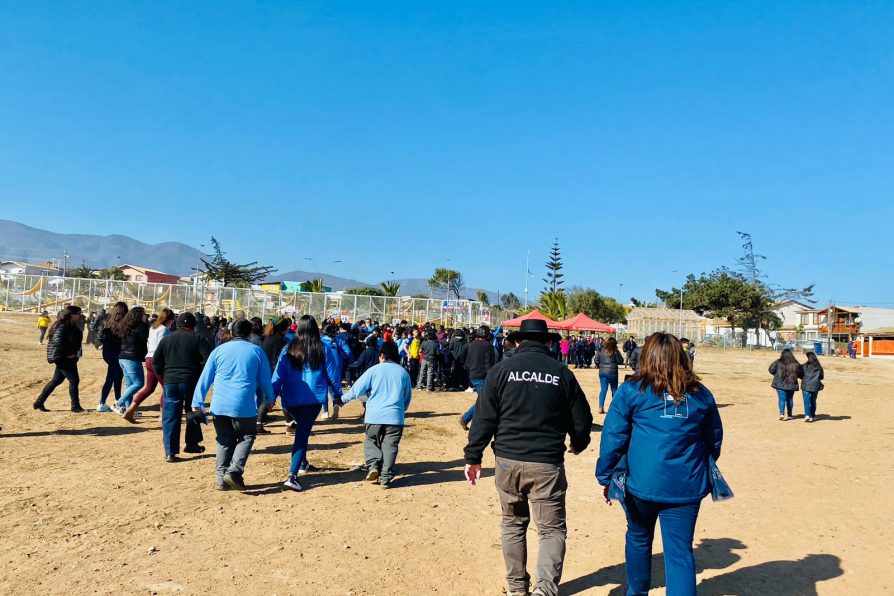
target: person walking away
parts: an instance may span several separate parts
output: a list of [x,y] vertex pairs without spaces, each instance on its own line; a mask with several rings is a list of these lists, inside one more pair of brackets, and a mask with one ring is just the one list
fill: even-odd
[[[161,380],[157,375],[153,367],[153,359],[154,353],[161,340],[171,333],[171,328],[175,322],[174,312],[167,308],[163,308],[161,312],[150,327],[147,345],[147,352],[145,360],[145,383],[141,390],[135,395],[133,401],[123,415],[125,420],[134,423],[138,407],[144,400],[154,392]],[[164,395],[164,388],[162,383],[162,403]]]
[[112,408],[105,404],[109,395],[114,390],[115,401],[121,398],[123,374],[119,361],[121,346],[121,339],[116,333],[116,329],[120,328],[128,311],[127,303],[119,301],[113,305],[110,312],[103,320],[102,327],[97,335],[97,340],[102,351],[102,357],[107,366],[106,375],[101,391],[96,412],[113,412]]
[[128,311],[121,323],[114,331],[121,341],[121,348],[118,361],[123,372],[125,385],[123,393],[112,409],[122,416],[131,403],[133,398],[142,387],[144,383],[143,366],[148,347],[149,326],[143,321],[144,307],[136,306]]
[[83,316],[80,307],[70,305],[63,308],[57,320],[48,328],[47,355],[48,363],[55,365],[55,372],[51,379],[44,387],[34,404],[33,408],[44,412],[49,411],[45,406],[46,401],[52,393],[63,381],[68,380],[71,411],[80,413],[84,411],[79,402],[79,376],[77,364],[83,335],[78,326],[78,320]]
[[[473,340],[468,348],[467,360],[469,364],[470,385],[476,394],[476,401],[480,395],[488,373],[495,364],[495,353],[490,341],[490,330],[486,325],[482,325],[477,330]],[[474,416],[475,403],[460,417],[460,424],[464,430],[469,430],[468,426]]]
[[312,316],[304,315],[299,319],[295,338],[280,355],[272,376],[272,390],[274,398],[281,395],[283,409],[288,411],[294,421],[295,432],[288,478],[283,487],[297,491],[303,490],[296,477],[309,470],[306,457],[309,438],[315,421],[328,397],[329,390],[334,393],[336,402],[341,396],[340,355],[323,344],[317,322]]
[[689,339],[685,338],[680,338],[679,340],[684,351],[689,358],[690,363],[694,365],[695,351],[695,347]]
[[[344,372],[343,366],[346,353],[350,353],[350,349],[346,344],[342,344],[337,341],[338,329],[336,325],[330,323],[324,326],[321,336],[321,340],[325,349],[332,355],[333,369],[334,375],[333,380],[339,387],[338,395],[341,395],[341,382]],[[323,404],[323,420],[331,418],[328,407],[329,398]],[[333,402],[331,417],[332,420],[337,420],[339,413],[339,406]],[[337,392],[332,391],[333,400]]]
[[353,377],[352,382],[361,376],[370,368],[376,365],[379,361],[379,357],[380,353],[377,344],[376,338],[371,335],[365,339],[366,347],[354,363],[350,365]]
[[436,338],[435,331],[429,331],[426,340],[422,342],[419,349],[419,353],[421,360],[421,367],[418,375],[418,379],[416,388],[422,391],[424,383],[428,391],[434,391],[434,382],[437,360],[440,349],[440,345]]
[[671,596],[696,596],[696,569],[692,548],[693,537],[701,500],[711,492],[707,457],[720,458],[723,433],[721,419],[713,396],[692,371],[690,362],[678,340],[670,334],[657,333],[650,336],[644,344],[639,372],[628,382],[623,384],[615,397],[603,427],[596,476],[608,504],[608,490],[614,473],[626,455],[626,484],[623,505],[627,519],[626,548],[627,595],[647,596],[651,585],[652,546],[656,522],[660,520],[663,545],[667,594]]
[[454,337],[449,344],[449,350],[452,357],[452,378],[449,384],[454,389],[460,391],[464,390],[469,386],[470,378],[469,379],[470,372],[468,368],[468,353],[471,345],[466,341],[464,330],[457,330]]
[[625,355],[626,359],[626,363],[629,367],[629,362],[630,356],[633,351],[637,346],[637,342],[635,341],[635,337],[631,334],[623,344],[623,351]]
[[483,451],[493,438],[492,447],[496,457],[495,482],[502,509],[502,546],[507,575],[509,596],[528,595],[531,581],[526,569],[527,552],[526,535],[532,512],[538,532],[540,545],[537,563],[537,577],[532,596],[557,596],[565,554],[567,484],[564,467],[565,439],[569,437],[569,453],[578,454],[589,445],[592,416],[586,397],[572,371],[553,356],[546,344],[560,341],[559,335],[549,332],[544,320],[527,320],[522,322],[519,332],[509,334],[509,341],[521,343],[514,355],[491,368],[476,406],[475,420],[465,451],[465,477],[474,486],[480,478]]
[[192,404],[194,412],[204,413],[204,403],[209,390],[213,385],[214,391],[210,409],[216,434],[216,486],[218,490],[236,489],[245,490],[243,473],[256,436],[257,412],[256,395],[259,389],[269,404],[274,401],[270,368],[264,351],[248,341],[251,333],[251,322],[243,319],[235,325],[233,340],[220,345],[212,351],[202,372],[193,395]]
[[409,374],[399,363],[399,351],[395,342],[384,342],[379,355],[379,364],[368,369],[342,398],[343,404],[355,399],[365,400],[365,412],[364,416],[365,432],[364,453],[367,470],[366,481],[378,482],[383,489],[390,488],[405,422],[405,414],[411,402],[412,386]]
[[[264,327],[264,339],[262,344],[262,348],[268,360],[269,366],[272,372],[275,367],[280,354],[287,343],[286,335],[291,325],[291,320],[287,317],[277,319],[275,318]],[[264,427],[264,423],[267,422],[267,417],[269,406],[262,395],[257,398],[258,406],[257,434],[270,434]],[[284,412],[286,419],[286,423],[291,422],[288,413]]]
[[604,403],[609,388],[610,386],[613,400],[618,387],[618,367],[624,363],[624,359],[619,352],[617,348],[617,340],[613,337],[609,337],[605,341],[601,350],[597,352],[594,358],[594,367],[599,369],[600,392],[599,395],[599,414],[605,414]]
[[[176,331],[164,336],[155,348],[152,363],[153,369],[161,384],[164,395],[162,402],[162,419],[163,441],[166,460],[169,464],[179,460],[182,417],[187,413],[184,453],[202,453],[206,449],[200,445],[203,439],[201,424],[189,417],[190,404],[205,363],[211,354],[212,348],[204,335],[195,331],[197,320],[193,313],[185,312],[179,315],[176,321]],[[129,422],[135,421],[125,416]]]
[[635,373],[639,372],[641,356],[642,352],[642,346],[636,346],[630,354],[629,358],[628,365],[633,371],[635,375]]
[[796,359],[792,350],[787,348],[782,351],[779,359],[773,362],[768,369],[773,378],[771,385],[777,392],[779,412],[779,420],[783,421],[791,419],[792,415],[793,401],[794,394],[799,388],[798,380],[804,377],[804,369]]
[[44,310],[38,318],[37,322],[37,326],[39,333],[39,345],[40,343],[42,346],[47,330],[52,322],[50,318],[48,311]]
[[815,353],[811,351],[806,354],[807,361],[803,366],[803,379],[801,385],[803,396],[805,412],[805,422],[814,422],[816,415],[816,407],[818,394],[824,387],[822,381],[824,378],[824,371]]
[[409,372],[414,385],[418,382],[420,366],[421,333],[418,329],[414,329],[412,333],[412,338],[407,349],[408,353],[408,358]]

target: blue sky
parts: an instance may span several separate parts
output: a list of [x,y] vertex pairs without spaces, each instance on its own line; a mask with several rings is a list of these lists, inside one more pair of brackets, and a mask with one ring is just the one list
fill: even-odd
[[215,234],[234,259],[268,262],[282,269],[309,268],[305,256],[333,274],[375,282],[390,277],[422,277],[446,263],[464,273],[468,285],[521,293],[527,250],[532,252],[532,297],[542,285],[543,264],[554,236],[562,245],[567,283],[592,287],[612,296],[652,298],[654,289],[679,283],[684,274],[732,264],[741,252],[736,230],[750,231],[772,281],[793,286],[816,282],[819,299],[894,306],[890,239],[894,202],[894,4],[888,2],[407,2],[123,3],[93,2],[0,4],[0,216],[58,232],[119,233],[152,242],[176,240],[197,246]]

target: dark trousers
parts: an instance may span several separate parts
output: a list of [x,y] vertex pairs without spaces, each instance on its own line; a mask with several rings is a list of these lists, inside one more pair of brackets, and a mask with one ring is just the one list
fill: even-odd
[[364,452],[366,463],[370,470],[380,470],[380,484],[386,484],[391,481],[394,475],[394,466],[398,454],[399,446],[403,431],[403,425],[367,424],[364,446]]
[[215,415],[213,421],[216,433],[217,452],[216,457],[217,485],[222,485],[224,476],[228,474],[242,474],[256,437],[256,417],[243,418]]
[[628,493],[623,504],[628,522],[625,551],[626,558],[627,596],[644,596],[648,594],[651,580],[652,545],[656,521],[660,519],[664,556],[667,594],[675,596],[696,596],[696,573],[692,545],[695,527],[701,502],[683,503],[660,503],[642,500]]
[[110,392],[114,389],[115,400],[120,399],[122,387],[123,372],[118,361],[117,355],[108,354],[103,350],[103,358],[107,365],[107,371],[104,383],[101,392],[101,396],[99,401],[100,405],[105,403]]
[[46,333],[48,328],[46,327],[39,327],[39,331],[40,335],[39,337],[39,341],[42,345]]
[[79,374],[77,364],[77,359],[71,358],[55,364],[55,371],[53,376],[50,381],[46,384],[36,402],[43,405],[49,396],[64,380],[68,380],[69,384],[69,392],[72,408],[80,406],[79,399]]
[[409,373],[411,377],[412,386],[416,386],[420,368],[420,358],[410,358],[409,361]]
[[315,405],[295,406],[284,407],[284,411],[287,411],[292,419],[296,422],[295,435],[293,445],[291,452],[290,475],[294,476],[298,474],[299,470],[306,460],[309,438],[314,423],[322,408],[322,404],[313,404]]
[[[178,455],[180,451],[180,441],[183,413],[188,413],[196,382],[191,383],[175,383],[164,386],[164,399],[162,405],[162,420],[163,440],[166,456]],[[185,441],[187,446],[196,446],[203,441],[203,434],[200,423],[187,420]]]

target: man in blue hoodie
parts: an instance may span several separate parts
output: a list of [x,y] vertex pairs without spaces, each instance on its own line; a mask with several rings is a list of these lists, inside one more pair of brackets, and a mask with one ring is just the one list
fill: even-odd
[[391,341],[383,343],[379,356],[379,364],[368,369],[342,398],[343,403],[359,398],[369,392],[364,419],[366,434],[364,446],[365,457],[368,468],[367,481],[374,482],[378,481],[383,489],[389,488],[394,475],[394,468],[405,421],[405,413],[411,401],[412,385],[409,373],[398,363],[400,359],[396,343]]
[[233,340],[222,344],[212,351],[200,377],[193,396],[192,406],[195,411],[204,411],[205,398],[210,388],[215,387],[210,409],[216,433],[217,446],[216,461],[218,490],[235,489],[244,491],[243,471],[257,433],[257,405],[256,396],[259,390],[268,404],[274,404],[275,396],[271,381],[272,375],[267,357],[262,349],[248,341],[252,330],[252,322],[243,319],[235,323]]

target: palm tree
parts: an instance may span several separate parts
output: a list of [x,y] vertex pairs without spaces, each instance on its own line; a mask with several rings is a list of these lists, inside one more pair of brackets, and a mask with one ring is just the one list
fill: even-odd
[[324,286],[324,281],[322,277],[318,277],[311,280],[307,280],[300,285],[304,291],[321,293],[325,291]]
[[383,291],[384,296],[391,297],[397,296],[401,286],[401,282],[391,281],[386,282],[381,282],[380,285]]

